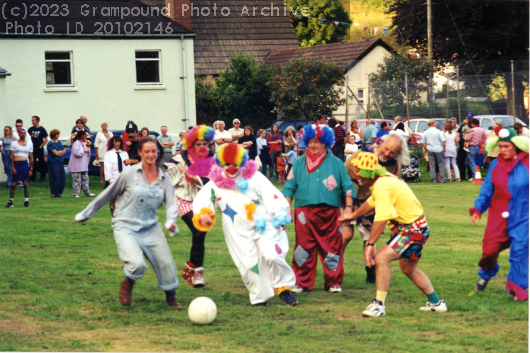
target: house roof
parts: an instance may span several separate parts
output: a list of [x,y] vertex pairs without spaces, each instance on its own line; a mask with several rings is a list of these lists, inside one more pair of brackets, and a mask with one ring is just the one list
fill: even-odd
[[[299,44],[289,15],[289,11],[282,0],[249,0],[244,2],[240,0],[225,0],[221,2],[212,0],[192,0],[193,6],[200,9],[203,15],[210,11],[209,16],[193,16],[193,11],[191,18],[191,28],[197,34],[194,41],[195,63],[195,73],[199,75],[216,75],[226,68],[230,62],[230,54],[240,52],[244,55],[254,56],[258,62],[262,62],[271,50],[297,47]],[[270,13],[272,3],[274,16],[265,16],[261,14],[262,10],[265,15]],[[217,6],[215,17],[214,15],[214,6]],[[221,11],[224,7],[230,10],[225,9],[222,15]],[[252,13],[255,8],[255,15]]]
[[165,16],[156,8],[151,7],[137,0],[23,0],[0,0],[0,8],[2,12],[0,18],[0,36],[33,37],[71,36],[78,37],[122,37],[147,38],[158,37],[195,36],[192,31]]
[[354,66],[373,49],[379,45],[391,52],[395,51],[385,42],[381,38],[352,42],[346,42],[295,48],[274,50],[265,58],[265,63],[269,65],[275,65],[282,66],[287,64],[297,58],[306,59],[315,59],[325,61],[330,61],[338,63],[345,66],[346,72]]

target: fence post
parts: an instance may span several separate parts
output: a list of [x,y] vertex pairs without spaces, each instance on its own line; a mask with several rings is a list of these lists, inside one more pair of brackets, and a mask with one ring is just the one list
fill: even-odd
[[346,98],[345,117],[345,124],[346,130],[348,129],[349,125],[348,126],[349,120],[349,102],[348,98],[349,92],[348,93],[349,87],[348,80],[348,76],[346,76]]
[[406,97],[406,103],[407,119],[410,117],[409,106],[409,102],[408,85],[408,76],[406,72],[405,75],[405,79]]
[[458,65],[456,69],[457,77],[457,94],[458,112],[458,121],[460,125],[461,123],[461,115],[460,98],[460,93],[459,76],[459,67]]
[[449,75],[446,75],[446,121],[449,117],[448,118],[449,113]]
[[512,59],[511,62],[511,78],[512,102],[512,111],[514,118],[514,125],[516,122],[516,114],[515,97],[515,93],[514,74],[514,63]]
[[370,117],[370,101],[371,85],[371,81],[369,76],[368,78],[368,93],[367,102],[366,117],[367,121]]

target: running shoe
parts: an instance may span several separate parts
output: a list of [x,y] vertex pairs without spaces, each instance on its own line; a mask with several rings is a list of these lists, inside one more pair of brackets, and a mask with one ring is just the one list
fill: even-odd
[[8,200],[8,202],[6,206],[4,207],[9,208],[15,207],[14,206],[13,202],[12,200]]
[[362,314],[365,317],[370,317],[375,318],[385,316],[385,307],[382,302],[374,298],[371,304],[370,303]]
[[295,306],[298,304],[298,301],[296,297],[288,290],[281,292],[279,296],[286,304],[288,306],[294,307]]
[[447,308],[446,304],[444,300],[440,300],[437,304],[433,304],[429,302],[426,302],[426,306],[420,307],[419,310],[423,311],[442,312],[447,312]]
[[338,293],[342,292],[341,286],[337,285],[333,285],[335,286],[331,286],[328,290],[329,293]]
[[24,207],[30,207],[29,202],[30,201],[24,201]]
[[479,278],[476,283],[476,289],[478,292],[482,292],[486,287],[490,279],[486,280],[482,278]]

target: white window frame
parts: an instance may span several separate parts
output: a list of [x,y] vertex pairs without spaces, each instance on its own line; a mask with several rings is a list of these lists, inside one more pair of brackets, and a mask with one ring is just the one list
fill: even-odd
[[[162,49],[136,49],[134,58],[135,62],[135,72],[134,70],[135,78],[135,84],[138,90],[143,88],[148,89],[155,89],[152,86],[160,87],[161,89],[166,88],[163,86],[162,65]],[[136,63],[139,61],[158,61],[159,65],[158,64],[159,74],[158,72],[159,78],[159,82],[137,82],[136,72],[137,68]],[[136,52],[158,52],[158,58],[136,58]]]
[[[357,89],[357,98],[359,105],[363,105],[365,104],[364,91],[366,90],[362,89]],[[362,96],[364,97],[361,98],[359,93],[362,92]]]
[[[68,87],[74,87],[75,85],[73,58],[73,51],[50,50],[45,52],[44,58],[45,64],[45,85],[47,89],[59,88]],[[70,72],[71,84],[47,84],[47,64],[55,62],[70,62]],[[70,57],[69,59],[46,59],[46,54],[50,54],[53,53],[68,53]]]

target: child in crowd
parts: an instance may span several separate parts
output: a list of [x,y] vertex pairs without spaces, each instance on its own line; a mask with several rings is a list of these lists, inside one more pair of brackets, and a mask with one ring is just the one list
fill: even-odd
[[351,135],[348,139],[348,143],[346,144],[344,153],[348,155],[358,151],[358,146],[355,142],[356,139],[355,136]]
[[297,157],[297,153],[298,149],[297,147],[292,148],[289,152],[285,154],[287,161],[287,167],[285,175],[289,175],[289,173]]
[[281,149],[277,149],[275,153],[276,161],[276,167],[279,177],[279,183],[285,183],[286,180],[285,175],[286,164],[287,164],[284,158],[283,158]]

